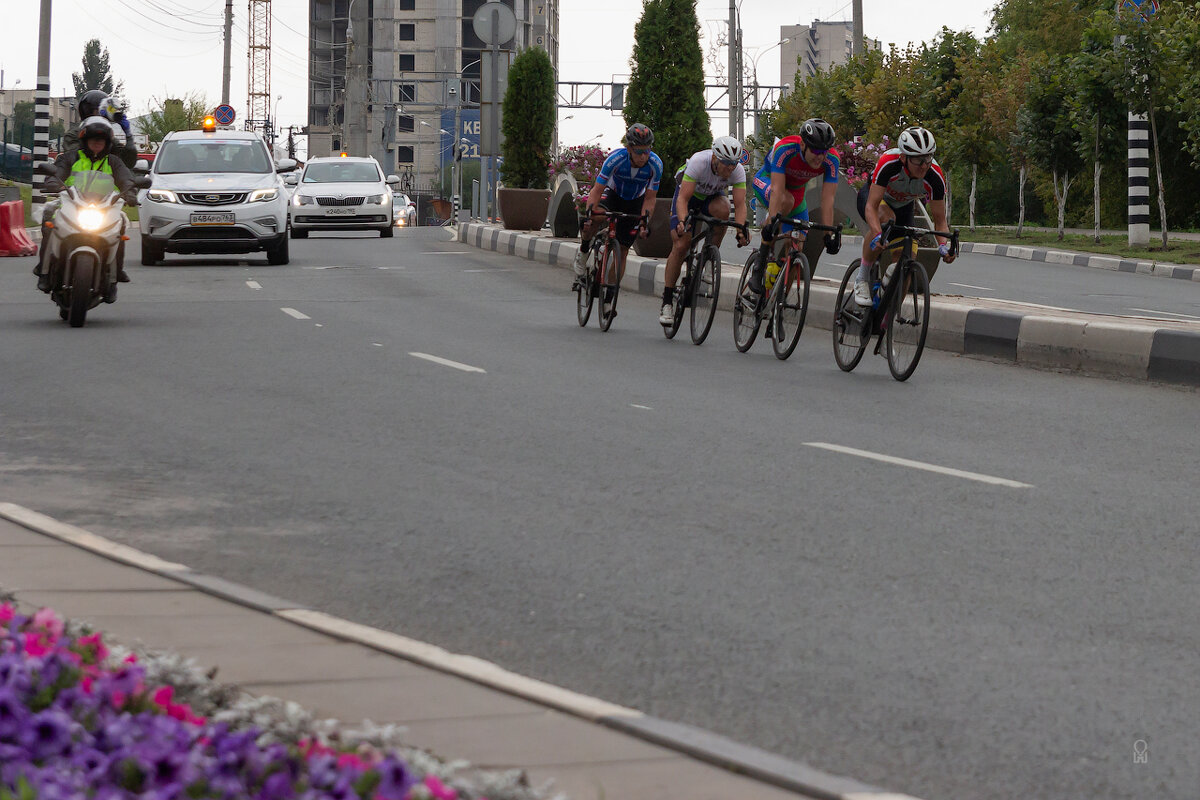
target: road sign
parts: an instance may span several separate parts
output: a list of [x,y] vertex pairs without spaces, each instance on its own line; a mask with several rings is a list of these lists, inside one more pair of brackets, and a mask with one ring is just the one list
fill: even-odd
[[511,41],[515,35],[516,29],[516,18],[513,10],[503,3],[493,1],[484,3],[474,14],[472,22],[475,33],[484,43],[490,46],[499,46]]
[[214,110],[214,116],[219,125],[228,125],[232,124],[236,116],[235,111],[231,105],[227,104],[221,104]]

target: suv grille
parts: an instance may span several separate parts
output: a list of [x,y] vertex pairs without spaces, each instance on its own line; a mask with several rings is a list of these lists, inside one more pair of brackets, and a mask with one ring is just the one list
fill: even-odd
[[228,192],[220,193],[194,193],[180,193],[179,197],[182,202],[193,205],[199,205],[214,206],[239,204],[245,201],[247,194],[243,192],[237,193]]
[[355,206],[362,205],[365,199],[363,195],[342,198],[326,197],[316,197],[318,204],[322,206]]

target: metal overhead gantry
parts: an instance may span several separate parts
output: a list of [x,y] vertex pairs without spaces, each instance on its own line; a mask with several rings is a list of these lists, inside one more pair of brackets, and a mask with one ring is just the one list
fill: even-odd
[[[557,86],[557,104],[559,108],[578,109],[597,109],[620,111],[624,108],[626,82],[558,81]],[[744,109],[758,109],[769,108],[777,104],[782,92],[791,87],[772,85],[757,85],[757,94],[752,87],[747,87],[745,102],[740,106]],[[705,84],[705,103],[707,112],[727,111],[728,88],[727,84]]]

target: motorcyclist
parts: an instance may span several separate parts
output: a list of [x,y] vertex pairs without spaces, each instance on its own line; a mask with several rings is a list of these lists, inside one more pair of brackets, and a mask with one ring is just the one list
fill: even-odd
[[[118,98],[110,98],[109,94],[98,88],[86,92],[78,98],[77,105],[81,129],[84,121],[92,117],[100,116],[108,119],[122,130],[123,137],[114,136],[113,152],[130,170],[135,166],[138,155],[136,148],[133,144],[130,124],[127,118],[124,102]],[[80,148],[79,129],[71,129],[62,136],[62,151],[66,152]]]
[[[110,174],[126,205],[137,206],[137,191],[132,173],[120,159],[112,157],[114,133],[112,124],[105,117],[93,116],[84,120],[79,133],[80,147],[60,153],[54,164],[57,176],[48,176],[42,187],[48,192],[59,192],[74,184],[74,173],[81,171],[97,171]],[[45,267],[47,247],[43,245],[39,250],[39,259],[33,273],[39,276],[38,289],[48,293],[52,288],[50,272]],[[42,242],[47,242],[51,230],[47,223],[51,223],[59,207],[58,202],[46,205],[42,226]],[[124,238],[117,250],[117,280],[124,283],[130,280],[124,269]],[[115,300],[115,287],[112,288],[108,302]],[[122,235],[127,226],[123,222]]]

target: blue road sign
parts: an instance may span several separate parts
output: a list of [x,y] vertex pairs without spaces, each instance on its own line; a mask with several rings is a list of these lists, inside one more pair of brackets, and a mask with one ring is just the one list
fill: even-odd
[[217,122],[222,125],[227,125],[232,124],[236,116],[233,107],[227,104],[221,104],[214,110],[214,116]]

